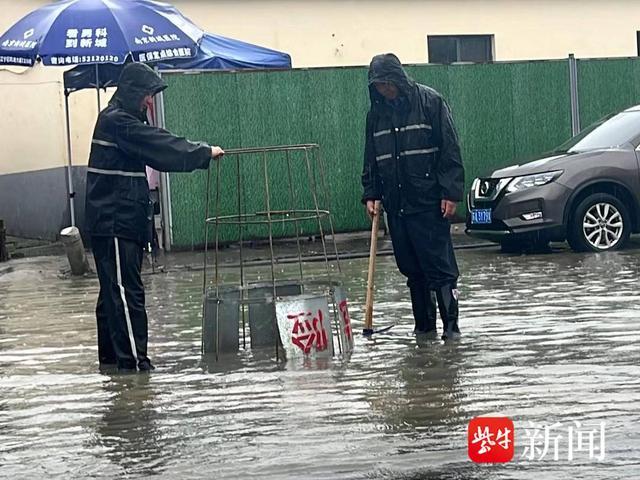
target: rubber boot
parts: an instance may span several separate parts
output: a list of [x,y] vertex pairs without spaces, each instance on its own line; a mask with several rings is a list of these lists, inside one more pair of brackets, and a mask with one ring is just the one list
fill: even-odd
[[149,359],[146,359],[139,362],[138,369],[140,371],[151,371],[155,370],[155,368],[151,363]]
[[458,325],[459,314],[458,299],[458,291],[456,287],[451,285],[446,285],[436,289],[436,294],[438,306],[443,323],[443,340],[455,340],[460,338],[460,331]]
[[435,292],[428,289],[426,293],[427,307],[427,312],[426,329],[425,334],[437,338],[437,328],[436,324],[437,316],[437,308]]
[[436,303],[432,292],[428,290],[423,283],[410,286],[411,299],[415,325],[414,334],[434,334],[436,331],[436,316],[437,314]]

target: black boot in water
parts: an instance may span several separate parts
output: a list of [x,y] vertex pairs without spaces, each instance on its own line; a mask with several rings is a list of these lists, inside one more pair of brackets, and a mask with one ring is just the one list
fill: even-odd
[[436,289],[436,293],[438,306],[443,323],[443,328],[444,330],[442,338],[444,340],[456,340],[460,338],[460,331],[458,325],[459,314],[458,299],[458,291],[455,285],[446,285]]
[[436,334],[436,323],[437,309],[434,297],[433,292],[429,291],[424,283],[421,282],[416,284],[410,285],[410,289],[413,313],[415,322],[415,326],[414,333],[422,335],[427,334],[429,335]]

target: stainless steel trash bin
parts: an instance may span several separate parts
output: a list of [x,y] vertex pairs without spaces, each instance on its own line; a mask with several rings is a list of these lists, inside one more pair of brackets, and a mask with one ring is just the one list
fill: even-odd
[[205,295],[204,304],[203,353],[220,353],[237,352],[239,348],[239,334],[241,290],[237,287],[224,286],[219,288],[217,293],[215,288],[208,289]]
[[[273,301],[273,284],[269,282],[264,283],[256,283],[248,285],[248,293],[247,297],[249,301],[248,311],[251,343],[251,348],[258,348],[268,346],[273,347],[279,339],[276,316],[275,305]],[[276,295],[279,297],[285,297],[298,295],[302,294],[302,282],[293,280],[295,281],[280,281],[276,282]]]

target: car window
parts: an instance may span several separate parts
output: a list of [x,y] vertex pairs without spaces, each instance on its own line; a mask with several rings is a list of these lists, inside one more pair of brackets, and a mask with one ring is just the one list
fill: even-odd
[[592,125],[559,147],[556,151],[572,153],[605,148],[612,148],[620,146],[626,146],[640,135],[640,111],[628,111],[610,115]]

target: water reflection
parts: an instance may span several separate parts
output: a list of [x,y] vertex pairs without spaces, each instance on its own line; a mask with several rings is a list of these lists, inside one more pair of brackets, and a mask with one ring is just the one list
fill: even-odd
[[[358,335],[354,353],[346,359],[274,361],[274,349],[246,350],[219,358],[200,356],[201,272],[185,269],[145,276],[150,323],[150,353],[158,369],[149,376],[98,373],[93,312],[97,290],[97,279],[60,280],[56,277],[57,258],[41,264],[14,263],[10,281],[0,280],[0,478],[171,478],[279,479],[284,478],[492,479],[635,478],[640,458],[640,371],[640,337],[637,251],[592,255],[565,254],[514,256],[485,251],[461,251],[461,342],[450,344],[414,337],[408,293],[391,257],[379,258],[375,310],[376,326],[395,324],[394,329],[367,342]],[[567,422],[576,419],[607,422],[607,462],[601,465],[561,463],[521,464],[482,468],[472,465],[466,457],[466,426],[471,417],[493,413],[509,415],[516,421]],[[342,262],[355,332],[362,330],[367,261],[363,259]],[[322,273],[321,263],[308,267]]]
[[161,424],[161,413],[159,413],[155,404],[156,395],[150,380],[150,374],[130,374],[126,375],[111,373],[108,381],[103,383],[103,389],[108,399],[101,417],[95,424],[95,444],[90,447],[100,447],[106,457],[121,469],[119,475],[153,475],[161,472],[167,458],[171,457],[171,446],[162,441]]

